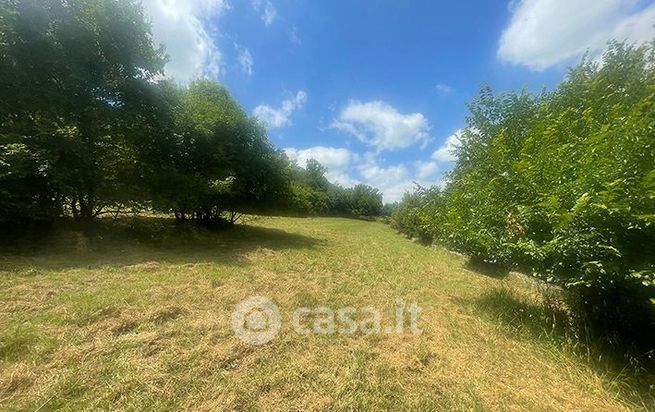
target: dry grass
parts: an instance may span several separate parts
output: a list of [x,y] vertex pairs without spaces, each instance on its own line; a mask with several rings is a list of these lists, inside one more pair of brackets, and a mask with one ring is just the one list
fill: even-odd
[[[654,394],[634,391],[622,375],[593,366],[534,327],[518,325],[495,313],[494,304],[512,308],[512,299],[539,305],[533,285],[514,274],[500,278],[485,275],[468,266],[465,258],[438,248],[427,248],[400,237],[383,224],[341,219],[260,218],[234,230],[218,233],[173,228],[166,220],[128,222],[129,229],[106,228],[89,233],[64,231],[30,249],[18,244],[0,254],[0,410],[110,409],[123,410],[520,410],[612,411],[650,409]],[[373,306],[391,312],[396,297],[421,304],[423,335],[296,335],[292,330],[289,317],[297,306]],[[230,312],[239,301],[254,294],[270,297],[279,305],[284,321],[280,336],[262,347],[249,346],[235,337],[229,325]]]

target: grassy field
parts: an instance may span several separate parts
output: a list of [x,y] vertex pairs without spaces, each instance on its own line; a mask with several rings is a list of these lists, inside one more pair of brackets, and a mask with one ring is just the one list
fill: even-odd
[[[89,409],[136,410],[536,410],[597,411],[646,410],[653,406],[652,392],[632,390],[628,376],[588,361],[538,322],[543,313],[537,286],[520,276],[473,268],[465,258],[439,248],[421,246],[394,233],[392,229],[380,223],[341,219],[258,218],[231,230],[215,232],[177,228],[167,219],[124,221],[116,226],[108,222],[91,231],[60,230],[34,245],[13,243],[0,251],[0,410],[76,410]],[[423,308],[419,321],[424,333],[299,335],[293,331],[290,320],[293,310],[302,306],[314,307],[371,306],[392,314],[396,298],[417,302]],[[263,346],[251,346],[236,337],[230,326],[230,315],[238,301],[253,295],[267,296],[279,306],[284,322],[278,337]]]

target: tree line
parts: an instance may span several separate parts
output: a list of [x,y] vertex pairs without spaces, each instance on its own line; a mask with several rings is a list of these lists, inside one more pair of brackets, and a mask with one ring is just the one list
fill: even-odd
[[314,159],[310,159],[307,163],[305,168],[295,167],[292,172],[291,187],[291,202],[295,210],[300,211],[306,214],[320,215],[346,216],[351,215],[367,217],[382,216],[385,212],[382,200],[382,195],[378,189],[364,184],[358,184],[351,188],[344,188],[339,185],[329,182],[325,176],[327,169]]
[[234,222],[242,213],[331,214],[350,216],[376,216],[382,208],[381,194],[376,189],[363,185],[348,190],[332,184],[324,177],[326,170],[314,160],[305,168],[294,164],[269,142],[265,128],[254,118],[249,116],[224,87],[212,80],[199,79],[185,86],[163,78],[167,58],[164,47],[154,45],[149,23],[138,0],[9,0],[0,5],[0,223],[13,225],[49,222],[58,217],[68,216],[87,221],[101,215],[144,210],[169,213],[179,220],[192,220],[199,223]]
[[471,102],[466,128],[456,149],[457,163],[447,177],[445,187],[420,188],[406,195],[393,214],[393,225],[408,236],[428,242],[438,242],[481,261],[521,269],[565,290],[575,316],[585,326],[580,336],[592,333],[612,342],[634,346],[639,357],[653,359],[655,346],[655,320],[655,55],[653,44],[638,46],[612,42],[600,62],[586,58],[574,68],[554,91],[534,94],[525,91],[494,94],[489,87],[483,87],[476,99]]

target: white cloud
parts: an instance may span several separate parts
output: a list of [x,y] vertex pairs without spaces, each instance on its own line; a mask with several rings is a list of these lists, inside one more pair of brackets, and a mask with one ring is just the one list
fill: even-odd
[[[378,188],[383,194],[384,202],[389,203],[400,201],[405,193],[413,191],[417,184],[426,187],[434,185],[442,185],[442,181],[435,176],[437,171],[435,162],[415,162],[415,174],[411,173],[409,168],[405,164],[401,164],[385,167],[379,165],[374,161],[370,161],[358,167],[362,182]],[[416,164],[421,164],[422,167],[416,167]]]
[[511,63],[524,65],[534,70],[542,70],[577,57],[586,51],[596,55],[604,49],[608,40],[615,39],[621,41],[642,42],[655,36],[655,4],[635,13],[636,0],[522,0],[512,7],[512,17],[509,25],[503,32],[499,43],[498,56],[501,60]]
[[291,124],[291,120],[290,118],[293,112],[303,107],[307,99],[307,94],[301,90],[291,99],[284,100],[279,108],[275,108],[267,105],[258,105],[253,111],[253,115],[261,120],[266,125],[270,128],[280,128]]
[[426,144],[428,138],[429,124],[427,118],[420,113],[406,114],[401,114],[393,107],[382,101],[361,102],[352,100],[341,112],[337,119],[333,121],[331,127],[338,129],[351,134],[363,142],[375,147],[380,151],[406,148],[418,143]]
[[247,48],[242,48],[237,46],[239,64],[243,73],[250,77],[253,73],[254,62],[252,56],[250,52]]
[[383,194],[384,201],[388,203],[398,201],[401,199],[404,193],[412,189],[414,185],[414,180],[411,175],[408,168],[402,164],[387,167],[383,167],[373,162],[368,162],[359,167],[359,172],[362,177],[363,182],[379,189]]
[[360,157],[361,162],[356,167],[361,182],[378,188],[383,194],[384,202],[389,203],[400,201],[405,193],[413,191],[417,184],[423,186],[428,187],[434,185],[442,185],[441,177],[438,174],[438,163],[431,161],[418,161],[412,162],[412,168],[407,164],[402,163],[394,165],[384,166],[379,163],[380,159],[376,157],[374,153],[368,153]]
[[335,170],[342,170],[348,167],[353,159],[354,155],[347,149],[343,148],[337,148],[320,146],[317,146],[306,149],[286,148],[284,150],[288,157],[304,168],[308,160],[313,159],[319,161],[322,165]]
[[170,59],[165,68],[166,75],[180,82],[185,83],[197,77],[216,77],[220,74],[221,54],[211,35],[203,25],[201,19],[219,16],[230,7],[225,0],[143,0],[144,11],[150,16],[155,44],[164,44]]
[[437,162],[431,161],[415,161],[414,164],[416,171],[416,176],[420,179],[425,179],[434,176],[439,169]]
[[442,95],[446,95],[449,94],[453,92],[453,88],[450,86],[446,84],[442,83],[439,83],[435,85],[435,88],[438,93]]
[[271,26],[277,16],[277,12],[270,0],[252,0],[251,5],[257,12],[261,14],[261,18],[264,23],[267,27]]
[[328,169],[326,176],[329,181],[345,187],[350,187],[362,183],[378,188],[383,195],[383,200],[388,203],[401,200],[405,193],[413,190],[416,184],[424,186],[438,185],[442,184],[438,172],[438,164],[434,161],[417,161],[406,164],[402,163],[394,165],[382,165],[379,158],[372,151],[361,155],[344,148],[316,146],[305,149],[287,148],[283,149],[288,157],[300,166],[305,167],[308,160],[315,159]]
[[432,159],[441,162],[453,162],[457,160],[457,156],[454,150],[458,147],[462,137],[463,129],[459,129],[448,137],[444,143],[432,154]]
[[284,150],[288,157],[300,166],[305,167],[308,160],[312,159],[316,160],[328,169],[326,176],[331,182],[346,186],[352,186],[358,182],[349,176],[348,170],[351,165],[358,157],[356,154],[351,153],[348,149],[319,146],[315,146],[307,149],[285,148]]
[[649,41],[655,36],[655,3],[641,12],[636,13],[621,20],[618,25],[614,28],[613,35],[614,38],[620,41],[626,39],[634,42],[641,43]]

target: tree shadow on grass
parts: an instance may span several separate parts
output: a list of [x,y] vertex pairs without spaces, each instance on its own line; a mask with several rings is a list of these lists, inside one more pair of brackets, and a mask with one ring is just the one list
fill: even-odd
[[489,277],[497,279],[503,279],[509,274],[509,270],[497,264],[490,263],[474,257],[470,257],[464,266],[464,268],[470,271]]
[[579,358],[607,381],[620,384],[620,394],[626,401],[636,404],[655,404],[655,388],[650,387],[655,380],[655,371],[651,362],[637,359],[624,348],[609,347],[601,338],[594,338],[586,332],[585,325],[568,310],[559,291],[547,289],[542,291],[541,298],[536,295],[522,294],[506,287],[498,287],[481,295],[472,301],[460,302],[469,305],[476,311],[496,324],[498,329],[513,339],[525,339],[538,342],[557,348],[558,352],[568,352]]
[[547,298],[541,301],[531,296],[522,296],[513,290],[506,287],[498,287],[487,292],[478,297],[473,303],[475,309],[496,321],[503,330],[509,331],[512,337],[527,336],[534,338],[545,338],[555,340],[565,339],[569,328],[570,317],[564,306],[554,298]]
[[276,251],[295,249],[312,249],[324,244],[326,240],[266,227],[245,225],[219,228],[206,228],[187,223],[180,224],[171,218],[149,217],[113,219],[101,219],[89,225],[80,225],[71,221],[64,221],[47,231],[33,232],[19,236],[6,236],[0,240],[0,271],[12,272],[27,268],[58,270],[77,267],[94,268],[106,266],[119,267],[149,262],[175,264],[198,263],[216,263],[241,266],[247,263],[245,257],[248,253],[260,249]]

